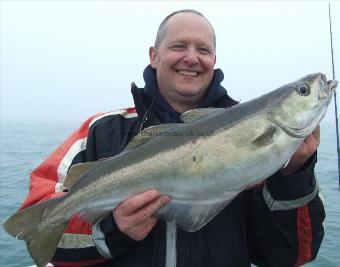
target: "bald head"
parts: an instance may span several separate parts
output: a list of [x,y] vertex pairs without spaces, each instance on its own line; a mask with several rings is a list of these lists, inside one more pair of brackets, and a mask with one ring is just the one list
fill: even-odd
[[166,34],[167,28],[167,24],[170,19],[175,16],[179,14],[188,13],[195,14],[201,17],[205,20],[207,21],[211,28],[213,33],[213,41],[215,51],[216,49],[216,37],[214,29],[209,21],[205,18],[203,14],[195,10],[189,9],[182,9],[184,10],[179,10],[172,13],[167,16],[161,23],[158,29],[154,46],[156,49],[159,48],[160,44],[163,40]]
[[156,70],[157,85],[160,93],[175,110],[180,113],[197,107],[204,96],[204,94],[212,80],[214,73],[214,66],[216,61],[216,57],[214,39],[214,32],[209,22],[203,16],[192,11],[180,11],[176,13],[169,15],[161,24],[157,40],[154,47],[150,47],[149,52],[150,64],[152,68]]

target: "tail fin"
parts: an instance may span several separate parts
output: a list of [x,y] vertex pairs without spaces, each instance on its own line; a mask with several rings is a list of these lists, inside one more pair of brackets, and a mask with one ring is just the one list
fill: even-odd
[[27,248],[32,258],[38,267],[45,267],[54,255],[67,223],[67,221],[62,221],[56,225],[47,225],[42,221],[48,217],[48,213],[61,201],[57,198],[42,202],[17,212],[4,222],[3,226],[6,232],[13,236],[26,241]]

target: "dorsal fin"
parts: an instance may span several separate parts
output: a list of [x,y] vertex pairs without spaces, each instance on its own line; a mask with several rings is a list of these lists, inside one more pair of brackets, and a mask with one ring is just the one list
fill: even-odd
[[85,163],[81,163],[73,165],[71,167],[63,184],[63,186],[67,188],[68,189],[72,188],[73,185],[78,182],[83,175],[92,167],[98,162],[87,162]]
[[188,123],[196,121],[208,116],[212,114],[216,114],[221,112],[225,110],[224,108],[198,108],[200,109],[196,109],[185,112],[181,115],[181,120],[186,123]]
[[165,136],[167,131],[179,125],[180,124],[174,123],[176,124],[162,124],[154,126],[149,127],[143,130],[130,141],[126,147],[125,150],[129,150],[137,147],[143,144],[144,144],[153,138],[159,136]]

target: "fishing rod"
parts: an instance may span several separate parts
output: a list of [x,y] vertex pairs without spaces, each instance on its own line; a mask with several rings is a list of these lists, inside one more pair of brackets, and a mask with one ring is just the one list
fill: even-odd
[[[335,113],[336,131],[337,149],[338,167],[338,173],[339,191],[340,189],[340,157],[339,138],[338,117],[337,106],[336,91],[335,89],[334,91],[334,95]],[[328,3],[329,22],[330,36],[331,46],[331,50],[332,68],[333,80],[335,80],[335,69],[334,64],[333,45],[333,41],[331,15],[330,0]]]

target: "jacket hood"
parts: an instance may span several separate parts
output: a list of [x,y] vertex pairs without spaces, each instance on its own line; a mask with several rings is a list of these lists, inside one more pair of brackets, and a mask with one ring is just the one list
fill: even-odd
[[[156,71],[149,64],[145,69],[143,75],[145,83],[145,87],[142,93],[144,97],[148,99],[147,103],[148,102],[152,103],[152,108],[156,114],[159,119],[163,122],[180,122],[180,113],[176,112],[159,92],[157,84]],[[198,108],[214,107],[219,101],[227,96],[227,92],[220,84],[224,78],[224,74],[220,69],[216,69],[211,83],[207,90],[205,95],[202,101],[199,105]]]

